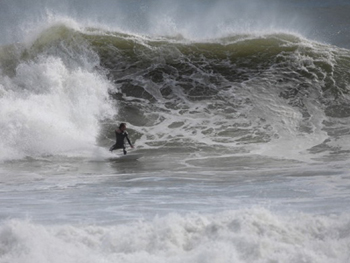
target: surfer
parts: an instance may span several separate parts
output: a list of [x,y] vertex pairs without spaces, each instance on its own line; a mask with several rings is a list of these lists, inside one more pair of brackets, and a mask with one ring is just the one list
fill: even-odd
[[119,149],[123,149],[124,155],[128,154],[127,153],[127,151],[125,149],[125,143],[124,145],[125,137],[132,149],[134,147],[131,143],[126,130],[126,125],[125,123],[121,123],[119,126],[119,127],[116,131],[115,129],[116,139],[116,143],[112,146],[111,146],[109,150],[112,152],[114,150]]

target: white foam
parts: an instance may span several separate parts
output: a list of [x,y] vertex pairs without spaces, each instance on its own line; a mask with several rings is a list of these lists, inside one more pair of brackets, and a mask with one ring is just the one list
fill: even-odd
[[256,94],[252,94],[251,100],[252,99],[256,108],[253,113],[271,123],[276,135],[270,142],[264,145],[259,145],[252,153],[260,154],[265,156],[269,156],[277,158],[289,158],[291,159],[310,162],[316,156],[307,151],[312,147],[321,143],[328,138],[327,133],[322,130],[322,122],[325,118],[325,113],[310,102],[305,100],[305,103],[311,116],[309,122],[312,126],[312,133],[300,132],[300,127],[304,120],[302,114],[298,108],[285,104],[283,100],[278,95],[264,89],[260,89]]
[[2,223],[0,227],[0,262],[33,263],[49,262],[53,263],[86,262],[183,262],[282,262],[289,263],[294,262],[345,263],[349,261],[349,250],[350,234],[349,229],[350,215],[333,215],[325,216],[294,213],[287,215],[279,215],[267,210],[257,208],[224,212],[212,215],[201,215],[197,214],[185,215],[172,214],[149,221],[134,222],[109,226],[38,225],[27,221],[11,220]]
[[78,67],[71,69],[59,57],[43,56],[37,60],[21,64],[17,67],[16,74],[13,78],[5,77],[0,80],[2,88],[2,95],[0,99],[0,129],[1,133],[0,144],[0,160],[18,158],[29,155],[55,154],[82,149],[91,148],[95,143],[95,139],[99,131],[99,120],[113,115],[113,109],[108,99],[108,90],[112,85],[101,75],[88,69]]

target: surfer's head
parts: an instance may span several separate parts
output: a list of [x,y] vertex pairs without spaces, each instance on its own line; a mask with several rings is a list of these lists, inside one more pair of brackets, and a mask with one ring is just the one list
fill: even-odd
[[119,126],[119,130],[124,131],[126,128],[126,123],[121,123]]

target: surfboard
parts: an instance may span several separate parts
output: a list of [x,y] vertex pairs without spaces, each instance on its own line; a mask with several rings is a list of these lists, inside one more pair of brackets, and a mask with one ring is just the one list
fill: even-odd
[[125,161],[130,160],[130,161],[133,160],[137,160],[143,157],[143,154],[131,153],[132,154],[122,155],[117,156],[116,160],[124,161],[125,159]]

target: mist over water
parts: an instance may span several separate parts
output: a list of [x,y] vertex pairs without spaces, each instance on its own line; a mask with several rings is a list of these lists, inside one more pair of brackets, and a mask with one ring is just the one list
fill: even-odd
[[32,34],[51,23],[72,20],[84,27],[93,26],[120,32],[152,36],[175,36],[180,35],[188,39],[210,39],[235,34],[258,33],[262,34],[280,31],[288,32],[309,33],[319,21],[317,17],[309,17],[313,15],[308,8],[310,1],[275,1],[271,0],[259,1],[183,1],[149,0],[147,1],[103,1],[98,3],[94,1],[34,1],[30,2],[17,0],[15,5],[10,1],[3,1],[1,10],[2,18],[2,43],[23,42],[23,37],[31,38]]
[[[267,0],[259,1],[169,1],[163,0],[131,1],[19,1],[0,0],[0,262],[183,262],[349,262],[350,223],[349,124],[350,37],[348,23],[349,4],[345,1],[294,0],[290,1]],[[115,139],[114,131],[120,122],[126,122],[130,137],[137,149],[127,148],[128,154],[141,153],[144,157],[137,161],[122,161],[117,153],[107,152]]]

